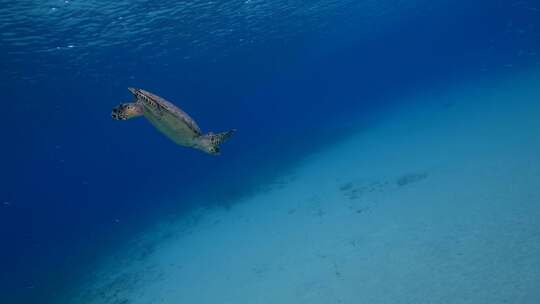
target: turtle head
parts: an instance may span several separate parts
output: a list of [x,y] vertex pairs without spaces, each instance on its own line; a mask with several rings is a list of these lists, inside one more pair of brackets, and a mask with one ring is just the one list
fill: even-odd
[[142,113],[142,108],[139,104],[133,103],[123,103],[112,109],[111,117],[116,120],[125,120],[136,117],[141,116],[143,112]]
[[197,148],[209,154],[214,155],[220,155],[220,149],[219,145],[227,139],[231,137],[236,130],[233,129],[229,131],[221,133],[215,134],[211,132],[200,137],[198,143]]
[[217,146],[212,146],[208,147],[206,152],[212,155],[219,155],[220,153],[220,148]]
[[197,143],[195,147],[196,148],[202,151],[211,155],[216,155],[216,156],[220,154],[220,149],[218,145],[213,142],[212,137],[214,134],[210,132],[210,133],[204,135],[199,137]]

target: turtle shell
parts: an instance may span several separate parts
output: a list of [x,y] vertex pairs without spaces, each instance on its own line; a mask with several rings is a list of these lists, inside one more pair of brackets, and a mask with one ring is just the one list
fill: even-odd
[[170,102],[161,97],[147,91],[140,89],[128,88],[136,97],[136,102],[141,103],[143,107],[144,116],[158,129],[178,144],[186,146],[191,146],[194,138],[201,136],[202,132],[196,122],[185,112]]

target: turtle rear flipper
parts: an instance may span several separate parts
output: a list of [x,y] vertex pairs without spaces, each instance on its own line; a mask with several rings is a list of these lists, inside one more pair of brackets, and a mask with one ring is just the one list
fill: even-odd
[[138,103],[122,103],[113,109],[111,115],[113,119],[120,120],[126,120],[131,118],[138,117],[143,115],[143,111],[142,106]]

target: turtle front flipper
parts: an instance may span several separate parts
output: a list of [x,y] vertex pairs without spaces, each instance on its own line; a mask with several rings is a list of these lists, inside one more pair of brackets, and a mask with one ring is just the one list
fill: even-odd
[[236,129],[232,129],[228,131],[210,135],[211,140],[214,145],[217,146],[218,146],[226,140],[230,138],[236,131]]
[[137,103],[122,103],[113,109],[111,115],[113,119],[118,120],[125,120],[144,115],[143,114],[143,109],[141,104]]

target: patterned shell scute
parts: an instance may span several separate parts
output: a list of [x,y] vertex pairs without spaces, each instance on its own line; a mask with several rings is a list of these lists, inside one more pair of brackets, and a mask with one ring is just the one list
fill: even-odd
[[161,109],[166,111],[170,113],[182,121],[195,133],[202,136],[202,131],[193,119],[186,113],[176,106],[170,102],[161,97],[144,90],[138,89],[139,93],[145,96],[155,102]]

